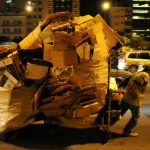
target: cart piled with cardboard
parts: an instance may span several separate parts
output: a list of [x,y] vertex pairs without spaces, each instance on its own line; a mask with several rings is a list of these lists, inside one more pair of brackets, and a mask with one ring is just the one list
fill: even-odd
[[[1,116],[1,132],[9,132],[23,127],[37,120],[37,115],[44,114],[45,123],[49,126],[53,124],[75,128],[90,128],[94,126],[103,127],[109,134],[110,123],[112,112],[118,112],[117,110],[112,111],[111,107],[112,103],[112,93],[110,89],[110,71],[111,69],[109,56],[112,50],[118,49],[122,44],[120,36],[110,28],[99,14],[95,17],[88,15],[82,17],[82,16],[75,20],[70,20],[72,13],[67,12],[53,14],[48,16],[45,21],[41,24],[18,44],[13,43],[7,51],[9,55],[1,60],[1,67],[2,65],[4,70],[0,83],[0,93],[6,100],[5,92],[9,93],[9,102],[12,101],[7,108],[8,113],[7,116],[11,114],[11,118],[6,117],[6,114]],[[0,107],[3,107],[4,103],[0,100]],[[11,96],[15,97],[13,101],[12,100]],[[19,103],[16,103],[16,98]],[[26,98],[25,96],[30,95]]]

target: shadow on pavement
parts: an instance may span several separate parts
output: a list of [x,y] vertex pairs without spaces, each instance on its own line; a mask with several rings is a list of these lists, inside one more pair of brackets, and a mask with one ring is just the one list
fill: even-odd
[[142,104],[141,109],[141,113],[143,114],[150,119],[150,104]]
[[[109,136],[106,132],[102,130],[98,130],[97,128],[85,129],[78,129],[68,128],[57,126],[57,134],[51,131],[51,133],[48,129],[44,124],[38,124],[40,125],[35,124],[37,125],[30,125],[24,128],[19,130],[17,138],[13,140],[3,140],[3,142],[17,146],[29,149],[42,149],[40,150],[49,149],[68,149],[66,148],[72,145],[79,144],[95,143],[99,143],[103,144],[107,143],[108,137]],[[122,136],[119,134],[115,133],[111,133],[111,137],[110,139],[120,138]]]

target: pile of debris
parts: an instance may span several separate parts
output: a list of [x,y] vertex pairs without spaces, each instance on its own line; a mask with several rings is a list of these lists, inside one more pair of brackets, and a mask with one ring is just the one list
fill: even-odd
[[0,129],[0,133],[7,132],[21,128],[35,121],[34,115],[40,112],[44,113],[46,117],[64,115],[71,118],[78,118],[88,116],[93,114],[97,114],[100,109],[105,105],[105,98],[107,94],[109,79],[109,54],[112,49],[118,49],[121,45],[121,37],[111,29],[102,18],[100,15],[93,17],[89,15],[80,17],[76,20],[70,21],[72,13],[68,12],[63,12],[50,15],[48,16],[45,21],[41,24],[18,44],[12,43],[10,48],[0,53]]

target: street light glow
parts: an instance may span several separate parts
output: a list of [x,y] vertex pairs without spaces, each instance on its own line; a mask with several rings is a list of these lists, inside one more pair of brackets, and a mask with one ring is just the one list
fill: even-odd
[[105,4],[104,5],[105,10],[106,9],[109,8],[109,4],[107,3]]
[[109,9],[110,5],[108,2],[106,2],[103,4],[103,8],[106,10]]
[[27,6],[26,10],[27,8],[27,11],[31,11],[32,10],[31,6]]

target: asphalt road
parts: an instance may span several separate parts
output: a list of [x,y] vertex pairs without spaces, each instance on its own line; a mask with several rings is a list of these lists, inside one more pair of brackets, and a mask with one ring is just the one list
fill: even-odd
[[102,138],[103,132],[95,129],[83,130],[77,130],[73,129],[61,128],[60,129],[61,134],[56,136],[49,136],[51,135],[48,131],[46,127],[42,124],[42,122],[35,124],[29,126],[23,129],[19,134],[18,138],[14,140],[6,140],[4,139],[4,135],[0,135],[0,150],[29,150],[33,149],[38,150],[68,150],[66,149],[73,150],[98,150],[102,149],[107,150],[150,150],[150,83],[149,85],[145,95],[141,109],[141,117],[140,117],[138,125],[135,127],[134,131],[139,133],[139,136],[135,138],[131,137],[122,137],[121,132],[122,134],[123,128],[130,118],[131,116],[130,112],[128,111],[124,117],[114,125],[111,128],[111,137],[107,143],[103,145],[102,144]]

